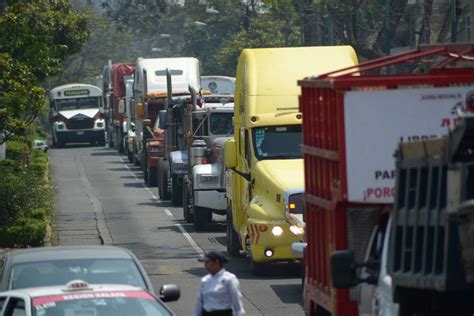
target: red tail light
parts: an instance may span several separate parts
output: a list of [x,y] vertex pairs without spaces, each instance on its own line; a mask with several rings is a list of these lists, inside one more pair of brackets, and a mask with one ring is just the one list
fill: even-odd
[[208,160],[206,159],[202,159],[202,164],[208,164]]

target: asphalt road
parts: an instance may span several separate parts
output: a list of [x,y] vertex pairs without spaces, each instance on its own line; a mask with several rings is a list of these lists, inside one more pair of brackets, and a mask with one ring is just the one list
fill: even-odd
[[[71,146],[61,149],[54,149],[50,151],[53,179],[56,190],[56,221],[57,243],[63,245],[110,244],[128,248],[136,254],[146,269],[157,291],[161,285],[168,283],[178,284],[181,289],[181,299],[168,305],[179,315],[191,315],[193,310],[200,278],[205,274],[202,264],[196,260],[203,251],[213,250],[226,251],[225,218],[217,215],[209,232],[195,232],[193,226],[183,221],[182,208],[173,208],[169,202],[163,202],[157,199],[157,188],[149,188],[144,185],[140,169],[127,162],[125,157],[106,147]],[[240,281],[246,311],[248,315],[303,315],[301,281],[297,267],[286,264],[271,266],[266,277],[256,277],[252,275],[246,258],[232,258],[225,268],[236,274]]]

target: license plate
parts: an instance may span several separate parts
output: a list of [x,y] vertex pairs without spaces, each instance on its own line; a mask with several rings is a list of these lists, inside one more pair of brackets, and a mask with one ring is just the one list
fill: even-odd
[[78,133],[77,131],[77,135],[84,135],[84,132],[83,131],[79,131]]

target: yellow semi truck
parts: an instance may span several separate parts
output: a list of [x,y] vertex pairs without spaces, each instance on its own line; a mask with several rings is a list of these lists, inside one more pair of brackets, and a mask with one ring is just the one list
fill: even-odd
[[352,46],[336,46],[334,47],[308,47],[243,49],[239,59],[237,69],[234,114],[234,137],[225,143],[225,158],[227,170],[226,192],[228,201],[227,222],[227,246],[229,254],[235,255],[242,251],[249,257],[253,273],[258,274],[262,273],[266,263],[278,261],[295,261],[299,259],[292,254],[291,243],[302,243],[304,236],[304,223],[303,218],[304,168],[300,146],[302,142],[301,126],[303,117],[299,111],[298,100],[300,90],[296,81],[308,76],[318,75],[357,64],[357,58]]

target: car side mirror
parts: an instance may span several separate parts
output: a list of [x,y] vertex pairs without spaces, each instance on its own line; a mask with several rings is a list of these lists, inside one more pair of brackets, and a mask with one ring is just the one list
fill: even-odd
[[332,284],[334,288],[349,288],[354,286],[359,283],[356,275],[356,266],[355,257],[353,251],[347,250],[333,252],[330,258],[331,270]]
[[165,284],[167,285],[163,285],[160,289],[159,294],[160,299],[164,302],[177,301],[180,297],[180,291],[179,287],[175,284]]
[[159,113],[159,128],[161,129],[165,129],[166,127],[166,115],[167,111],[165,110],[161,110]]

